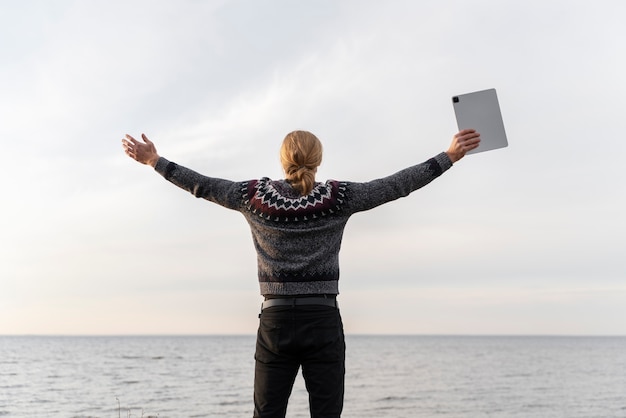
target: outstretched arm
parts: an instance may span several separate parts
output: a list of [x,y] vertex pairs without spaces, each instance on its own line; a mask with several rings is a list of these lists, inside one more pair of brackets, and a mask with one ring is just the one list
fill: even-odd
[[448,150],[422,163],[407,168],[389,176],[364,183],[346,182],[348,191],[350,195],[348,211],[356,212],[367,210],[408,195],[418,189],[425,186],[438,177],[460,159],[469,151],[477,147],[480,142],[480,134],[471,128],[459,132],[454,136]]
[[122,141],[123,148],[128,156],[141,163],[155,167],[160,157],[157,152],[154,143],[147,138],[145,134],[142,134],[142,138],[143,142],[137,140],[127,133],[125,137]]
[[448,150],[446,153],[452,162],[454,163],[464,157],[466,153],[478,147],[480,142],[480,134],[473,129],[464,129],[455,134]]
[[213,202],[230,209],[238,209],[242,200],[242,183],[223,179],[205,176],[185,167],[176,164],[160,157],[153,142],[148,139],[145,134],[142,134],[142,141],[137,140],[127,133],[122,141],[122,145],[126,154],[133,159],[143,164],[151,166],[168,181],[184,190],[188,191],[198,198],[202,198]]

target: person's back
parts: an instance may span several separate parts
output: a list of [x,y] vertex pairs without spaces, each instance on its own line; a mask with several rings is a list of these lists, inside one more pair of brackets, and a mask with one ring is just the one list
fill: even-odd
[[242,212],[250,226],[255,247],[257,251],[258,275],[262,295],[338,294],[339,265],[338,258],[344,228],[349,216],[348,212],[341,212],[344,201],[342,197],[345,193],[345,184],[333,181],[315,184],[309,194],[302,196],[287,182],[283,180],[275,181],[265,178],[258,181],[251,181],[246,199],[246,209]]

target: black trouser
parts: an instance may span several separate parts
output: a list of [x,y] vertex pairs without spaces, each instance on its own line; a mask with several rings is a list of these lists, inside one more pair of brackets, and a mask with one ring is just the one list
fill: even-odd
[[256,358],[254,392],[254,418],[285,418],[287,404],[299,367],[302,366],[302,372],[309,395],[309,405],[312,418],[339,418],[343,407],[345,364],[345,345],[343,327],[339,310],[334,307],[311,305],[300,306],[277,306],[262,310],[256,345]]

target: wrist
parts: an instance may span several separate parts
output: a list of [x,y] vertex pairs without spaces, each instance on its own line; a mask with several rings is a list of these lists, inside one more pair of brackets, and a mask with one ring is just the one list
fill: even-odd
[[154,154],[156,155],[148,161],[147,164],[154,168],[155,168],[157,164],[160,157],[158,154]]
[[449,151],[446,151],[446,153],[448,157],[451,161],[452,163],[456,163],[458,161],[463,157],[457,153]]

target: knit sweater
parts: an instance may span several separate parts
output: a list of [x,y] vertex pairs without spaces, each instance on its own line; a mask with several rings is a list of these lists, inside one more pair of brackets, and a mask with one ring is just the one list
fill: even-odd
[[358,212],[365,211],[407,195],[431,182],[452,166],[452,162],[444,152],[422,163],[408,168],[386,177],[367,182],[353,182],[329,180],[323,183],[317,183],[309,194],[302,196],[285,180],[272,180],[266,177],[257,180],[233,181],[205,176],[161,157],[154,169],[172,183],[198,197],[242,213],[250,227],[257,254],[258,276],[261,295],[283,295],[338,294],[339,266],[339,254],[344,228],[351,215]]

